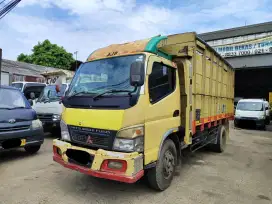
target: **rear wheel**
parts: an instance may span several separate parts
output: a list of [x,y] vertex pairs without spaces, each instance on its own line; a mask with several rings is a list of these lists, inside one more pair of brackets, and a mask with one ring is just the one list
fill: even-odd
[[25,151],[31,154],[34,154],[38,152],[41,146],[42,145],[36,145],[34,146],[26,146],[24,147]]
[[166,140],[163,145],[160,155],[157,162],[156,167],[155,167],[151,169],[147,172],[147,177],[149,185],[153,188],[157,190],[162,191],[168,188],[170,185],[173,179],[177,162],[177,151],[174,142],[171,140]]
[[215,144],[211,144],[211,146],[210,146],[212,150],[212,151],[220,153],[224,152],[226,147],[228,132],[227,132],[225,127],[222,125],[221,124],[218,128],[217,139],[217,143]]
[[266,128],[266,125],[265,124],[261,126],[261,130],[264,130],[265,132]]

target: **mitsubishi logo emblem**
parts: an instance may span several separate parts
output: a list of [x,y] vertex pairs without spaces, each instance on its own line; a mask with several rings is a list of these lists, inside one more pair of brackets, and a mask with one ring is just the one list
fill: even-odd
[[15,119],[11,119],[7,121],[9,122],[8,123],[12,124],[16,123],[16,120]]
[[88,136],[86,143],[89,144],[93,144],[93,140],[91,136]]

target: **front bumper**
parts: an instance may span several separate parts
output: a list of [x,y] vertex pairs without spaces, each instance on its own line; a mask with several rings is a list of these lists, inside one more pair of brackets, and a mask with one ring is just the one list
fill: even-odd
[[265,119],[254,118],[240,117],[235,117],[235,122],[238,123],[250,121],[255,122],[256,126],[263,126],[265,123]]
[[[67,168],[78,171],[85,174],[100,178],[108,179],[128,183],[134,183],[138,180],[144,175],[143,164],[143,155],[136,152],[132,153],[123,153],[110,151],[106,151],[101,149],[95,150],[74,146],[67,142],[62,141],[56,138],[53,142],[53,149],[54,151],[53,160],[58,163]],[[85,166],[70,162],[68,157],[66,153],[68,149],[83,151],[93,156],[93,160],[90,168]],[[107,168],[107,169],[102,168],[103,164],[106,160],[125,161],[127,165],[125,170],[121,172]]]
[[44,135],[43,128],[39,128],[34,130],[30,129],[19,131],[15,131],[1,132],[0,135],[0,149],[3,149],[2,144],[6,141],[16,139],[20,139],[22,142],[20,146],[21,147],[28,146],[39,145],[43,144],[44,140]]
[[46,129],[59,128],[60,128],[60,121],[59,120],[57,121],[52,121],[54,120],[50,121],[43,121],[41,120],[42,123],[44,128],[44,129],[48,130]]

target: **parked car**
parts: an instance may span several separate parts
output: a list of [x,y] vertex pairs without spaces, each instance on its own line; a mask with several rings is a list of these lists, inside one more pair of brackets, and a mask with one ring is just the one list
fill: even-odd
[[235,126],[237,126],[242,122],[247,122],[251,121],[255,122],[256,126],[262,128],[260,129],[265,129],[266,127],[266,112],[268,109],[268,107],[266,107],[265,102],[263,99],[242,99],[238,102],[235,113],[235,118],[234,122]]
[[46,85],[45,83],[33,82],[13,82],[11,86],[12,86],[19,89],[25,96],[28,100],[31,99],[35,105],[36,100],[40,95]]
[[0,86],[0,150],[5,149],[18,148],[23,147],[26,151],[30,153],[34,153],[38,152],[40,148],[44,141],[44,134],[42,124],[40,120],[37,117],[36,112],[32,108],[30,104],[24,95],[17,88],[6,86]]

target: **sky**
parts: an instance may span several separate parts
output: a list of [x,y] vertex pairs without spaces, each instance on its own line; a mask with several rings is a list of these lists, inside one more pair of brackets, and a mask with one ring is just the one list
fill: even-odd
[[235,27],[264,22],[272,21],[272,7],[271,0],[22,0],[14,10],[0,20],[0,46],[3,50],[3,58],[12,60],[16,60],[19,53],[31,54],[33,46],[40,42],[48,39],[52,42],[64,47],[67,51],[73,53],[78,50],[78,59],[82,61],[86,60],[90,53],[99,48],[114,44],[152,37],[160,34],[164,35],[195,31],[200,33]]

